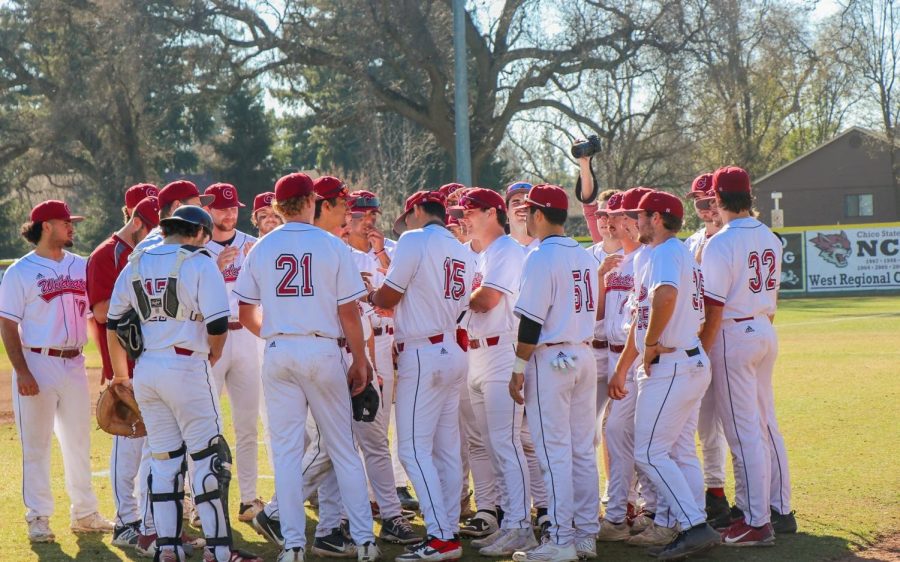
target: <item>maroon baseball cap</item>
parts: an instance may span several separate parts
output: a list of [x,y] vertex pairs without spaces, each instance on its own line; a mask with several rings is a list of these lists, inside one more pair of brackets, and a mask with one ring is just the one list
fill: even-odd
[[643,197],[645,195],[654,191],[653,189],[645,187],[635,187],[623,192],[621,204],[617,211],[623,212],[639,210],[639,203]]
[[56,219],[61,220],[67,220],[73,222],[81,222],[85,217],[71,215],[69,208],[65,202],[58,200],[49,200],[38,204],[31,210],[30,217],[31,222],[43,222]]
[[568,197],[564,189],[558,186],[547,184],[540,184],[532,187],[529,191],[523,203],[515,208],[530,207],[534,207],[548,209],[568,210]]
[[638,204],[637,210],[670,214],[680,219],[683,218],[684,213],[683,209],[683,205],[680,198],[670,193],[661,191],[652,191],[643,196]]
[[263,208],[272,206],[272,203],[275,197],[275,192],[264,192],[255,196],[253,206],[253,213]]
[[713,183],[713,173],[704,173],[695,178],[692,183],[690,192],[688,194],[688,198],[701,198],[705,197],[707,192],[712,189]]
[[608,216],[609,212],[615,212],[621,208],[622,196],[622,192],[615,192],[606,200],[600,203],[599,207],[594,214],[593,218],[597,219]]
[[155,227],[159,225],[159,209],[158,198],[155,196],[148,196],[140,201],[134,208],[132,215],[137,216],[143,221],[143,223],[151,227]]
[[149,196],[158,196],[159,192],[159,188],[155,185],[147,183],[139,183],[128,188],[125,193],[125,206],[130,209],[135,208],[140,201]]
[[460,183],[452,182],[454,183],[450,183],[442,185],[437,191],[444,195],[445,198],[447,198],[454,192],[467,186]]
[[312,179],[308,175],[298,172],[289,174],[280,178],[275,184],[274,195],[276,201],[281,202],[294,198],[303,197],[307,196],[315,192]]
[[458,219],[463,217],[465,210],[483,209],[481,210],[494,209],[506,212],[506,204],[503,198],[496,192],[489,189],[474,187],[467,191],[460,199],[458,205],[450,207],[448,210],[449,215]]
[[393,230],[397,235],[402,234],[406,229],[405,219],[413,210],[415,206],[427,203],[437,203],[446,207],[446,196],[439,191],[418,191],[407,198],[404,212],[394,221]]
[[749,174],[744,169],[734,166],[721,167],[713,173],[712,187],[715,192],[744,193],[751,193],[751,186]]
[[365,190],[360,190],[349,193],[352,200],[351,211],[354,212],[363,213],[370,210],[380,214],[380,201],[375,193]]
[[161,189],[158,194],[159,203],[160,209],[176,201],[181,201],[195,197],[199,197],[200,201],[200,206],[208,206],[215,200],[215,196],[211,195],[201,195],[198,189],[194,183],[186,180],[177,180],[168,184]]
[[345,200],[350,200],[350,192],[345,183],[341,180],[333,176],[322,176],[315,180],[313,184],[317,199],[326,199],[341,198]]
[[237,189],[234,185],[226,183],[215,183],[206,188],[205,195],[213,195],[214,201],[207,206],[211,209],[222,210],[236,207],[241,208],[246,206],[239,201]]

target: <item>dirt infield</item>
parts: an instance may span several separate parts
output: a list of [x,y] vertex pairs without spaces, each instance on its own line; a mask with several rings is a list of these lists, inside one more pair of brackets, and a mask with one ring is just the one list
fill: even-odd
[[[5,370],[0,370],[0,424],[7,423],[13,423],[12,385],[11,381],[12,375],[11,371]],[[100,369],[92,368],[87,369],[91,393],[92,412],[100,391]]]

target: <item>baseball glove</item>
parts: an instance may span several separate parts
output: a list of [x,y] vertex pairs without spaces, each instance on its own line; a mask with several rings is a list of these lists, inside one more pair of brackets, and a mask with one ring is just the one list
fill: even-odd
[[143,437],[147,434],[138,404],[135,399],[132,388],[121,384],[107,386],[101,393],[98,400],[96,410],[96,416],[99,427],[109,434],[133,438]]
[[120,343],[125,350],[128,356],[132,361],[136,361],[143,351],[144,347],[140,317],[134,309],[130,309],[126,314],[122,316],[117,325],[116,330],[116,335]]
[[380,399],[378,392],[370,382],[360,394],[352,397],[353,418],[357,421],[368,422],[374,421],[379,407]]

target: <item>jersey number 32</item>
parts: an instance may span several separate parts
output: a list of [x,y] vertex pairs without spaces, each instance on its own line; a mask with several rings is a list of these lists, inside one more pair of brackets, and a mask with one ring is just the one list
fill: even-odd
[[749,280],[749,288],[754,293],[760,293],[764,287],[768,292],[776,289],[777,281],[775,277],[776,269],[776,256],[774,251],[770,249],[766,249],[761,254],[754,251],[749,254],[748,262],[748,266],[751,271],[751,276]]

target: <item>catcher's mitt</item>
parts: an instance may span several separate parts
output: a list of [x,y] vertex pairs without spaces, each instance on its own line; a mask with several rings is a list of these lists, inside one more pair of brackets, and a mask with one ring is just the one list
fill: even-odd
[[359,394],[352,397],[352,402],[353,416],[355,421],[370,422],[374,421],[377,413],[380,401],[378,393],[371,383]]
[[97,422],[100,428],[109,434],[134,438],[144,437],[147,433],[143,421],[139,407],[134,397],[133,388],[120,384],[109,386],[102,391],[97,402],[96,413]]

